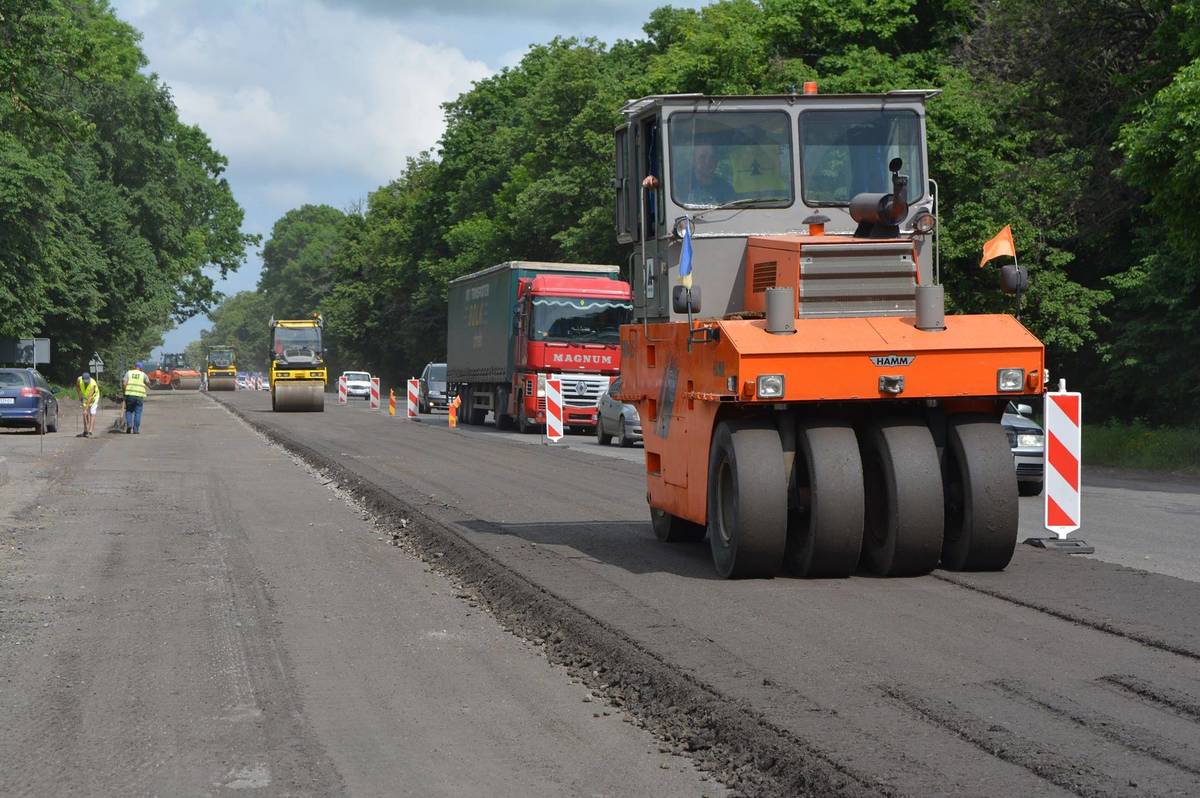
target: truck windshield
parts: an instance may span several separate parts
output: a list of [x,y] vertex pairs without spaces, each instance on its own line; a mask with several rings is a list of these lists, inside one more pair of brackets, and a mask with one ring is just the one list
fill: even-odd
[[783,207],[793,204],[793,161],[789,116],[783,112],[728,112],[681,112],[670,115],[670,155],[672,196],[677,204],[690,208],[714,207],[736,202],[739,207]]
[[319,328],[314,327],[294,328],[288,328],[277,326],[275,330],[274,343],[274,353],[279,354],[289,353],[317,355],[321,353],[321,334]]
[[916,113],[908,110],[809,110],[800,115],[799,130],[802,164],[802,193],[805,203],[811,206],[830,205],[847,205],[856,194],[867,192],[887,193],[893,189],[888,166],[891,159],[898,157],[904,162],[900,172],[909,176],[908,199],[911,203],[924,194],[926,181],[923,172],[920,123]]
[[632,316],[632,303],[601,299],[561,297],[535,297],[532,301],[532,324],[530,338],[537,341],[564,341],[576,343],[618,343],[620,326],[629,322]]

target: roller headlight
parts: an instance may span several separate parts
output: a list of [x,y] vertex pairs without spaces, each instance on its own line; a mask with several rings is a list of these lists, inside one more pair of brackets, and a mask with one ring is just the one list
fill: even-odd
[[936,219],[932,214],[927,211],[921,211],[913,218],[913,228],[915,232],[922,235],[926,235],[932,232],[936,226]]
[[757,397],[760,399],[776,399],[784,397],[784,375],[774,374],[772,375],[762,375],[757,378]]
[[998,391],[1003,392],[1018,392],[1022,390],[1024,385],[1024,370],[1020,368],[1006,368],[998,370]]

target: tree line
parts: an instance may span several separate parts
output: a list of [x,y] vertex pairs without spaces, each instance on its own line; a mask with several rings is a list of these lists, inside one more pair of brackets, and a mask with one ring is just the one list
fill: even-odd
[[155,75],[142,72],[147,65],[136,30],[115,17],[105,0],[0,0],[0,337],[50,337],[53,349],[49,375],[64,381],[86,368],[91,354],[98,351],[112,362],[146,355],[170,325],[213,308],[219,300],[213,281],[239,266],[256,238],[240,233],[243,215],[223,175],[227,163],[200,128],[181,123],[168,89]]
[[658,93],[785,94],[814,79],[824,92],[868,92],[931,87],[943,90],[928,106],[930,170],[941,189],[942,272],[953,313],[1011,311],[1011,300],[998,292],[996,271],[977,266],[981,243],[1011,223],[1021,259],[1032,275],[1023,319],[1047,345],[1051,371],[1090,393],[1090,417],[1144,418],[1164,424],[1200,421],[1200,363],[1192,354],[1200,327],[1200,228],[1193,223],[1200,162],[1200,1],[1148,0],[721,0],[698,10],[663,7],[649,13],[642,37],[609,45],[593,40],[559,39],[532,47],[517,66],[502,70],[444,106],[446,129],[436,148],[410,160],[396,178],[372,192],[360,207],[303,206],[280,217],[263,249],[264,269],[257,290],[231,297],[218,309],[201,343],[241,342],[249,353],[266,353],[265,319],[322,310],[336,361],[399,379],[444,356],[446,283],[453,278],[507,259],[625,263],[612,235],[612,132],[625,99]]

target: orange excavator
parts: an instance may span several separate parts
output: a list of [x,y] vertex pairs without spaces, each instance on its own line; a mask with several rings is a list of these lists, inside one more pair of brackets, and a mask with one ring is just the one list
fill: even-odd
[[[1045,391],[1044,345],[1011,315],[946,315],[938,262],[937,191],[926,160],[925,105],[936,89],[856,95],[819,95],[812,85],[802,95],[723,97],[670,94],[628,102],[616,134],[617,240],[630,246],[636,323],[622,327],[622,399],[637,404],[643,426],[648,501],[653,531],[664,542],[708,539],[716,570],[723,577],[768,577],[783,571],[805,577],[846,577],[861,569],[882,576],[921,575],[934,569],[1001,570],[1010,562],[1017,538],[1018,492],[1011,453],[1000,420],[1008,401]],[[1007,275],[1004,290],[1018,291],[1027,277],[1020,271]]]
[[188,363],[184,354],[163,354],[157,367],[147,374],[151,388],[157,390],[196,390],[200,389],[202,374]]

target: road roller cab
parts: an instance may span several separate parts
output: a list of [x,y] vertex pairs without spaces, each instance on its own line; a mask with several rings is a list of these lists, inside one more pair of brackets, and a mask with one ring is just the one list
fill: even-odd
[[310,318],[294,320],[270,320],[273,336],[270,358],[270,386],[273,410],[322,412],[324,408],[324,392],[327,376],[322,339],[323,320],[319,313]]
[[785,569],[800,576],[845,577],[862,568],[883,576],[915,575],[942,567],[977,570],[1002,570],[1011,558],[1017,535],[1017,487],[1001,417],[1008,400],[1043,391],[1044,346],[1010,315],[945,315],[937,262],[936,183],[929,178],[925,141],[925,104],[937,91],[918,90],[866,95],[794,95],[770,97],[653,96],[627,103],[616,137],[617,239],[632,248],[635,323],[622,327],[622,399],[637,404],[643,425],[648,498],[655,535],[665,541],[709,539],[717,571],[725,577],[768,576]]
[[233,347],[212,347],[208,351],[206,368],[208,391],[232,391],[237,389],[237,363],[236,352]]

